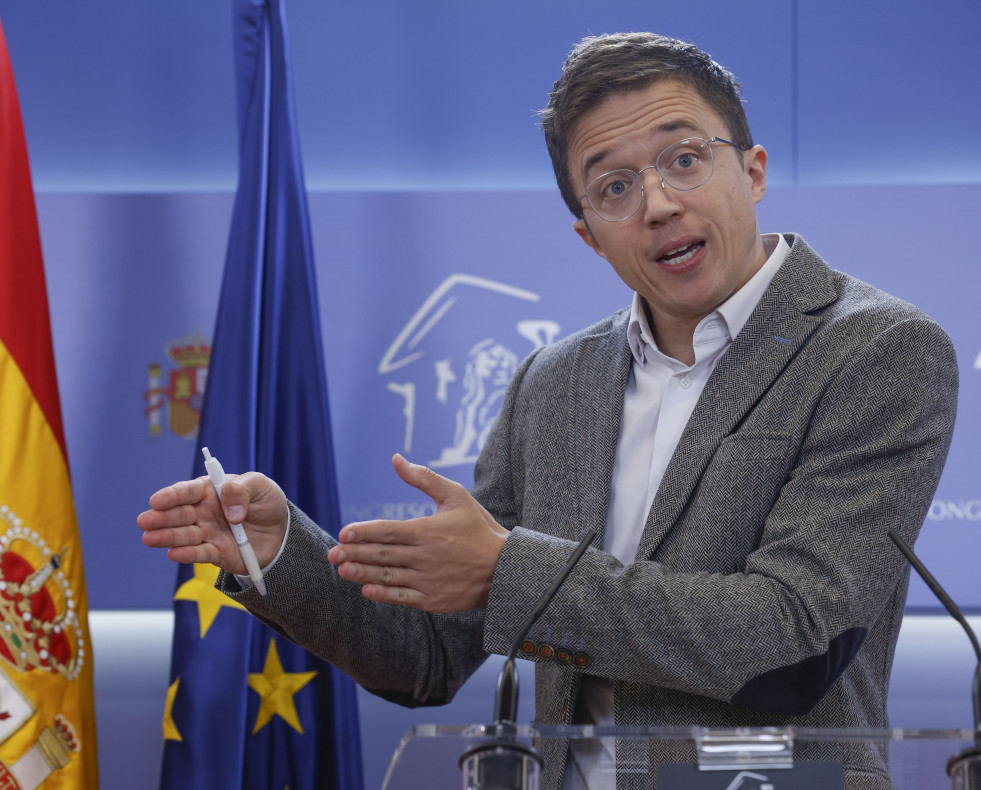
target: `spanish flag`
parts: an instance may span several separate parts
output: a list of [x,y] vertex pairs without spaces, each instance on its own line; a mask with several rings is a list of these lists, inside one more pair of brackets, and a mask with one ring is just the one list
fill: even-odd
[[72,495],[54,362],[41,249],[25,141],[15,86],[3,31],[0,26],[0,788],[12,790],[98,788],[92,658],[80,539]]

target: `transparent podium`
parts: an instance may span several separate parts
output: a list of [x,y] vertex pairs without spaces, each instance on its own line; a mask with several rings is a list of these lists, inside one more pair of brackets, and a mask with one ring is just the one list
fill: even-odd
[[[485,725],[459,726],[419,725],[408,730],[391,761],[382,790],[560,790],[610,790],[627,788],[667,790],[947,790],[981,790],[981,752],[979,734],[969,730],[850,730],[783,728],[716,730],[700,728],[638,728],[579,726]],[[869,771],[844,771],[843,764],[868,766]]]

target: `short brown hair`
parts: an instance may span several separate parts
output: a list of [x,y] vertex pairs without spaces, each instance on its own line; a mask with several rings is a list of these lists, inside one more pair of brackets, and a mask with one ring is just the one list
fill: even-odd
[[650,33],[622,33],[583,38],[565,61],[560,78],[554,83],[547,106],[541,113],[541,121],[559,189],[571,212],[578,218],[583,218],[583,209],[574,189],[569,168],[568,141],[571,130],[582,117],[611,94],[643,89],[662,79],[674,79],[691,86],[725,122],[733,142],[746,150],[754,145],[740,96],[740,85],[733,75],[696,46],[686,42]]

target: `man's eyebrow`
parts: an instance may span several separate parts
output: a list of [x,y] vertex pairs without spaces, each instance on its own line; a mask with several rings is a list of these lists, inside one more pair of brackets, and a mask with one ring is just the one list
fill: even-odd
[[[651,130],[650,135],[653,138],[663,134],[677,132],[704,134],[704,131],[697,126],[693,121],[685,119],[679,119],[679,120],[657,125]],[[582,171],[584,176],[589,173],[592,168],[599,164],[614,152],[614,148],[607,148],[595,153],[586,160]]]
[[681,131],[702,134],[706,133],[694,121],[688,120],[680,120],[669,123],[660,125],[651,130],[651,136],[654,137],[664,133],[679,132]]
[[588,158],[583,168],[583,174],[585,175],[589,173],[591,169],[604,160],[612,151],[612,149],[605,149],[595,153]]

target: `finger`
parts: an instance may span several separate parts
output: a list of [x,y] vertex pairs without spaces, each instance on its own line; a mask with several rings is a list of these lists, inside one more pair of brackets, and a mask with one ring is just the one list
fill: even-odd
[[201,528],[196,525],[191,525],[180,527],[148,531],[143,534],[142,539],[144,544],[153,548],[167,548],[198,545],[206,542],[205,536]]
[[394,604],[412,606],[416,608],[421,608],[425,605],[426,597],[420,592],[410,588],[402,587],[390,587],[374,584],[365,584],[362,589],[362,594],[370,600],[380,603]]
[[207,477],[201,477],[193,480],[181,481],[161,489],[150,496],[149,503],[154,510],[165,510],[184,505],[193,505],[199,503],[207,494],[210,488],[210,483]]
[[345,562],[351,562],[369,565],[381,566],[386,565],[404,567],[413,567],[415,562],[418,558],[418,552],[412,547],[382,543],[347,543],[332,547],[328,553],[328,560],[335,565]]
[[197,522],[200,514],[194,505],[182,505],[166,510],[151,510],[145,511],[137,516],[137,525],[142,529],[147,531],[188,526]]
[[167,548],[167,556],[170,560],[184,564],[197,563],[213,564],[235,573],[245,573],[245,566],[241,561],[230,533],[226,536],[220,536],[216,542],[207,537],[204,530],[195,525],[189,527],[157,530],[145,532],[142,537],[143,543],[150,548]]
[[396,454],[393,458],[393,466],[400,477],[403,481],[421,491],[434,500],[437,505],[441,506],[459,497],[466,492],[462,485],[441,476],[426,466],[411,463],[400,454]]
[[343,544],[365,543],[394,545],[418,545],[420,534],[418,529],[411,520],[407,522],[378,520],[377,521],[359,522],[345,526],[338,535],[338,540]]
[[338,567],[338,574],[347,581],[363,584],[373,584],[388,587],[404,587],[410,589],[418,590],[419,575],[410,569],[393,566],[363,564],[351,562],[342,562]]
[[169,560],[183,564],[194,564],[196,563],[217,565],[220,560],[220,553],[215,546],[208,544],[199,544],[201,545],[176,547],[168,550],[167,555]]

